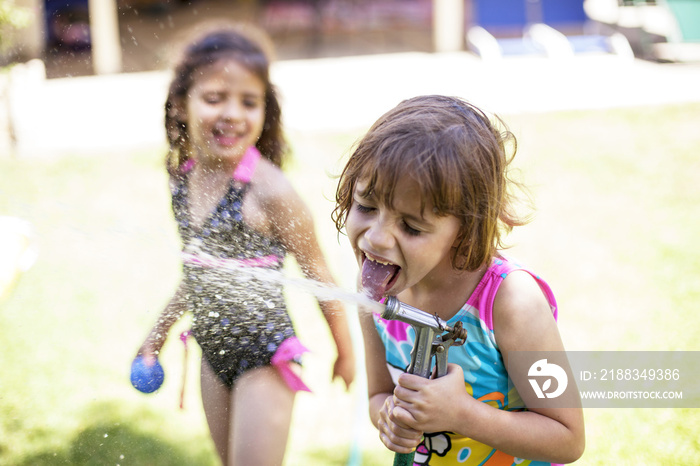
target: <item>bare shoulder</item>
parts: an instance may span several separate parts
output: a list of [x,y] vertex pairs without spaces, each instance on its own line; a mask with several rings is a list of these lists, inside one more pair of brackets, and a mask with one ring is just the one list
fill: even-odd
[[292,215],[298,215],[305,212],[306,207],[301,197],[296,190],[287,175],[278,167],[265,159],[261,159],[256,170],[252,183],[252,190],[256,198],[263,209],[274,212],[278,215],[285,215],[288,213]]
[[295,194],[295,191],[289,179],[281,169],[266,159],[261,158],[256,169],[253,181],[253,186],[261,197],[265,199],[272,199],[286,196],[290,194]]
[[495,298],[493,307],[494,333],[500,346],[513,349],[513,345],[525,342],[540,343],[547,343],[548,338],[558,335],[556,324],[550,305],[543,291],[533,276],[526,272],[518,270],[509,273],[500,286]]
[[503,308],[508,309],[517,308],[534,311],[544,309],[547,313],[551,313],[548,301],[543,291],[534,277],[529,273],[523,270],[516,270],[509,273],[503,281],[495,297],[494,308]]
[[300,238],[307,240],[313,228],[313,222],[310,209],[296,190],[287,176],[281,169],[265,159],[261,159],[253,178],[251,190],[259,209],[266,217],[271,231],[275,232],[292,252],[298,252]]

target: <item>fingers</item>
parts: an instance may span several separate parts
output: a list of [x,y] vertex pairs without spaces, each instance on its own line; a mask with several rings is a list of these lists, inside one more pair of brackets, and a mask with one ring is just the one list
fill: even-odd
[[413,429],[402,427],[396,422],[379,422],[379,428],[380,438],[386,447],[394,452],[403,453],[408,453],[414,450],[419,444],[422,438],[422,432]]
[[150,366],[154,365],[157,358],[151,345],[146,342],[138,349],[136,356],[140,356],[145,364],[150,367]]
[[142,353],[142,359],[144,363],[147,367],[151,367],[154,366],[157,360],[157,357],[152,351],[148,350],[144,350]]
[[387,397],[384,405],[381,410],[378,425],[380,432],[380,438],[387,448],[398,453],[409,453],[421,442],[423,431],[432,432],[442,431],[453,412],[450,408],[450,400],[457,399],[465,395],[465,391],[462,367],[449,363],[447,376],[437,379],[427,379],[411,374],[401,374],[398,379],[392,395]]
[[379,430],[380,438],[386,447],[392,451],[399,453],[409,453],[415,449],[422,439],[422,431],[411,428],[403,420],[412,416],[403,408],[395,406],[393,402],[392,397],[388,397],[381,411],[377,426]]
[[413,391],[417,391],[424,387],[429,379],[426,379],[417,375],[407,373],[403,373],[399,376],[397,386],[405,388]]
[[463,380],[464,375],[464,371],[462,367],[460,365],[453,363],[448,363],[447,366],[447,375],[450,375],[462,378]]
[[[392,400],[395,406],[394,410],[402,421],[410,426],[414,427],[416,422],[415,414],[420,412],[423,408],[424,400],[420,392],[422,391],[409,388],[403,385],[397,385],[394,390]],[[402,409],[396,412],[396,407],[400,407]],[[413,386],[412,385],[409,381],[409,386]]]
[[391,436],[380,430],[380,439],[385,446],[390,450],[397,453],[410,453],[415,450],[420,443],[422,436],[418,436],[415,440],[410,440]]
[[[398,386],[414,391],[419,391],[429,385],[432,379],[427,379],[414,374],[402,373],[398,379]],[[459,377],[463,377],[463,369],[458,364],[448,363],[447,366],[447,376]]]
[[391,418],[396,425],[406,430],[419,431],[416,427],[417,420],[416,419],[408,406],[407,407],[396,405],[393,409],[391,413]]

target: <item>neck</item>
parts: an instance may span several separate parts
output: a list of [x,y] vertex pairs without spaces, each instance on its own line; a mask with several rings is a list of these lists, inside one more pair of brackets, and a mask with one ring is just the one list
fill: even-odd
[[416,285],[399,294],[399,299],[430,314],[437,314],[442,320],[449,320],[462,308],[476,288],[487,267],[483,267],[475,271],[461,271],[453,269],[448,273],[443,275],[438,279],[432,279]]
[[205,155],[203,156],[197,153],[191,153],[189,158],[196,160],[196,167],[200,170],[208,173],[225,172],[231,175],[244,157],[245,151],[239,155],[235,157],[218,158]]

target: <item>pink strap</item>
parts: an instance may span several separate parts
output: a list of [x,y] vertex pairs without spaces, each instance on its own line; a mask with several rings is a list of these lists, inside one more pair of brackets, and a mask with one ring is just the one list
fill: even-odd
[[493,330],[493,306],[495,298],[501,284],[508,274],[514,271],[521,270],[527,272],[535,279],[548,301],[554,317],[556,320],[558,316],[557,304],[553,293],[549,286],[542,278],[525,268],[504,258],[496,258],[492,264],[484,275],[467,302],[467,304],[476,308],[479,312],[479,317],[490,330]]
[[234,179],[243,183],[249,183],[252,178],[254,172],[261,155],[257,148],[251,145],[247,150],[235,170],[233,174]]
[[[261,157],[261,154],[255,146],[252,146],[247,149],[238,165],[234,171],[233,176],[234,179],[243,183],[249,183],[257,165]],[[189,172],[194,166],[196,162],[194,158],[189,158],[180,168],[180,172],[184,174]]]
[[294,358],[301,355],[309,350],[301,344],[297,337],[291,337],[282,342],[273,356],[270,363],[277,369],[285,382],[293,392],[302,391],[312,392],[308,387],[307,387],[299,376],[291,369],[290,365]]

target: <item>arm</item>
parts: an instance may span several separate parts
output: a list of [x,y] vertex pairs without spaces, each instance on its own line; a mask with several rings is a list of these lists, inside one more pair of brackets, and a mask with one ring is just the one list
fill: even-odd
[[146,360],[154,360],[158,355],[167,337],[169,330],[186,311],[186,304],[184,300],[184,289],[182,281],[175,293],[159,316],[158,320],[137,352],[138,355],[143,355]]
[[[517,457],[538,460],[566,463],[573,462],[582,455],[585,442],[583,416],[581,407],[534,409],[523,412],[510,412],[494,408],[465,394],[462,368],[450,364],[448,374],[441,379],[429,380],[405,374],[399,380],[400,386],[397,390],[398,403],[403,409],[397,410],[397,415],[402,422],[414,428],[426,431],[452,431],[471,438]],[[534,278],[523,272],[513,272],[505,279],[498,292],[494,304],[494,331],[498,345],[506,363],[510,351],[565,351],[560,336],[548,304]],[[526,370],[511,375],[516,388],[522,391],[530,389]]]
[[359,317],[363,335],[368,386],[369,414],[372,422],[379,431],[380,439],[388,449],[400,453],[410,453],[419,444],[422,437],[422,431],[413,429],[398,420],[394,415],[394,399],[393,394],[395,387],[387,367],[384,355],[384,347],[376,330],[371,312],[362,310]]
[[[277,189],[283,188],[283,192],[278,192],[271,211],[277,220],[274,224],[276,234],[281,240],[288,251],[293,254],[304,275],[311,280],[330,285],[335,285],[333,278],[329,270],[317,240],[311,213],[306,205],[292,188],[286,183],[277,183]],[[336,346],[338,355],[334,364],[333,378],[341,377],[348,388],[354,379],[355,373],[355,362],[348,322],[344,307],[339,301],[318,300],[319,306],[328,325]]]

